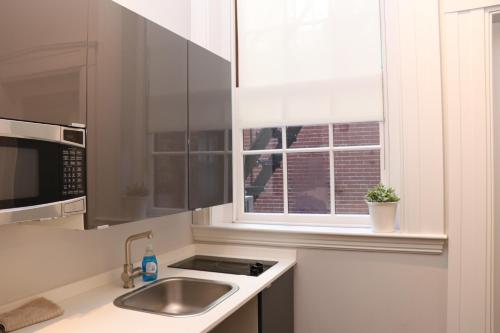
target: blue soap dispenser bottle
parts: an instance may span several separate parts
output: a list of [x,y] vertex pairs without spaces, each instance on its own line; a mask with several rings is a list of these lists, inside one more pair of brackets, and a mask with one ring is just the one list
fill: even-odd
[[143,276],[143,281],[145,282],[149,282],[154,281],[157,279],[158,271],[158,264],[156,256],[153,251],[153,247],[150,243],[146,248],[146,250],[142,263],[142,269],[144,273]]

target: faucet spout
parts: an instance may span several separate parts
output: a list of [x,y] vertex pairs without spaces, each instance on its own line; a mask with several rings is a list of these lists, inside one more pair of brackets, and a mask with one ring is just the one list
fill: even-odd
[[125,258],[126,264],[132,264],[131,259],[131,246],[132,242],[144,238],[151,239],[153,238],[153,234],[151,230],[145,232],[132,235],[127,238],[125,244]]

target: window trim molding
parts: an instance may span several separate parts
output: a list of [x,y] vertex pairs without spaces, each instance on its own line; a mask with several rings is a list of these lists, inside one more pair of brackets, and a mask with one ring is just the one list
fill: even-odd
[[192,225],[193,239],[198,242],[239,244],[282,247],[305,248],[337,250],[396,253],[421,254],[439,255],[443,253],[446,246],[447,236],[435,234],[413,234],[396,232],[385,234],[373,232],[370,227],[322,227],[270,225],[262,225],[234,223],[221,225]]

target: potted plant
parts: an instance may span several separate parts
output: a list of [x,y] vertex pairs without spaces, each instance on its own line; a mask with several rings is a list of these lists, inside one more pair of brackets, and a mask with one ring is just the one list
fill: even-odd
[[392,187],[387,187],[381,183],[380,184],[369,190],[365,196],[365,200],[368,206],[374,232],[381,232],[386,233],[394,231],[395,227],[397,205],[400,199]]

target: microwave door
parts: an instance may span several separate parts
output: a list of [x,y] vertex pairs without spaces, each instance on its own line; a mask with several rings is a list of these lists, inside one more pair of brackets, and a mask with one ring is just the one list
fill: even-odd
[[61,205],[57,204],[61,199],[60,172],[62,165],[59,143],[32,139],[8,137],[0,137],[0,224],[61,216]]

